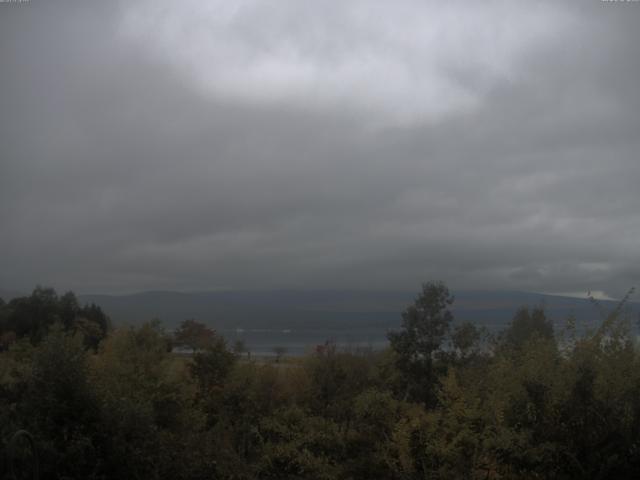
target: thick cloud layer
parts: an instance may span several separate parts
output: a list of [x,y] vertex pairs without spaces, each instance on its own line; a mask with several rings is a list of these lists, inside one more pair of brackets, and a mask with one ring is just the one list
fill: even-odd
[[484,2],[269,2],[254,0],[235,2],[32,2],[0,4],[0,288],[28,289],[38,282],[79,291],[115,292],[152,289],[271,288],[337,288],[414,289],[422,280],[443,279],[455,288],[504,288],[553,292],[601,290],[616,297],[640,279],[640,88],[640,58],[638,54],[640,3]]

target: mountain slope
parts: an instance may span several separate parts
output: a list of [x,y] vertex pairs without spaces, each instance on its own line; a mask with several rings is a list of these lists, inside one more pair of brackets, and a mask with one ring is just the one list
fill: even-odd
[[[138,323],[157,317],[171,327],[188,318],[194,318],[219,329],[247,329],[268,328],[275,329],[314,328],[349,329],[366,327],[387,328],[397,328],[400,323],[400,312],[413,301],[415,294],[406,292],[324,291],[281,291],[259,292],[242,291],[226,292],[145,292],[129,295],[116,296],[108,295],[81,295],[80,300],[86,303],[93,302],[101,306],[116,324],[127,323]],[[453,309],[457,321],[469,321],[487,326],[493,329],[506,325],[518,307],[525,305],[544,305],[548,315],[556,322],[561,322],[573,313],[580,321],[593,322],[599,319],[598,311],[589,300],[522,292],[485,292],[473,291],[456,293]],[[612,301],[600,301],[603,307],[610,309],[617,304]]]

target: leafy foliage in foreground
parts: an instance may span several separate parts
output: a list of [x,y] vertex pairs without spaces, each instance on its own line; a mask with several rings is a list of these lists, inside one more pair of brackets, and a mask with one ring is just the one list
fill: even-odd
[[[402,330],[390,334],[390,348],[382,352],[346,352],[327,342],[305,358],[266,363],[241,359],[216,332],[193,320],[185,321],[173,335],[163,330],[159,322],[108,331],[108,320],[97,307],[79,307],[72,293],[59,297],[51,290],[37,289],[32,296],[0,304],[0,437],[4,443],[14,431],[25,427],[36,436],[40,447],[43,478],[134,479],[389,479],[634,478],[640,470],[640,356],[622,306],[605,316],[596,331],[579,333],[572,319],[565,330],[557,333],[541,308],[518,310],[509,328],[494,339],[470,324],[455,325],[449,309],[453,299],[442,283],[425,284],[415,303],[403,313]],[[191,346],[194,355],[172,354],[174,344]]]

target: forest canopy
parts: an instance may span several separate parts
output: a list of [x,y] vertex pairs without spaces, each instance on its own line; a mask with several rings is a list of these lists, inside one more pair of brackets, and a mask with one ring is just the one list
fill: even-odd
[[[504,331],[493,335],[473,324],[456,322],[450,307],[456,299],[442,282],[425,283],[414,301],[402,313],[397,331],[389,332],[389,347],[383,350],[345,350],[328,341],[303,357],[251,358],[243,355],[246,346],[232,346],[211,326],[189,318],[171,333],[158,321],[114,328],[99,305],[80,305],[75,295],[38,287],[28,296],[0,302],[0,431],[3,473],[10,471],[9,444],[15,431],[26,429],[36,441],[42,478],[93,479],[388,479],[633,478],[640,469],[640,355],[630,319],[625,313],[624,303],[604,314],[600,326],[591,330],[580,328],[579,319],[568,319],[558,331],[541,306],[522,306]],[[27,473],[34,466],[26,459],[18,468]]]

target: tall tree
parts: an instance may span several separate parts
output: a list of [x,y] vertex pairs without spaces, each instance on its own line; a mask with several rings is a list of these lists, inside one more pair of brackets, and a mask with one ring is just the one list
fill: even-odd
[[536,307],[530,310],[528,307],[521,307],[514,316],[511,323],[505,332],[503,338],[506,345],[516,348],[520,348],[529,340],[534,337],[538,337],[542,339],[554,340],[554,334],[553,323],[546,316],[543,307]]
[[110,327],[109,319],[99,306],[93,304],[81,307],[74,293],[69,291],[61,296],[57,295],[54,289],[37,286],[29,296],[14,298],[7,304],[0,308],[0,336],[16,338],[28,337],[33,344],[38,344],[47,334],[52,326],[59,323],[66,332],[81,332],[85,345],[96,349],[99,343],[105,338]]
[[203,392],[208,392],[211,388],[221,386],[231,370],[237,359],[237,356],[227,348],[226,342],[222,337],[216,336],[215,340],[203,350],[195,353],[192,359],[190,366],[191,372],[199,384]]
[[214,345],[217,339],[216,331],[193,319],[188,319],[181,322],[179,326],[174,333],[174,342],[176,345],[190,348],[195,352],[205,349]]
[[449,332],[453,317],[449,308],[453,302],[453,297],[444,283],[440,282],[429,282],[422,285],[422,290],[413,304],[408,307],[402,314],[402,330],[388,334],[392,349],[395,353],[397,367],[402,372],[404,379],[406,394],[414,400],[423,402],[429,406],[433,405],[437,399],[435,393],[438,374],[435,362],[436,356]]

